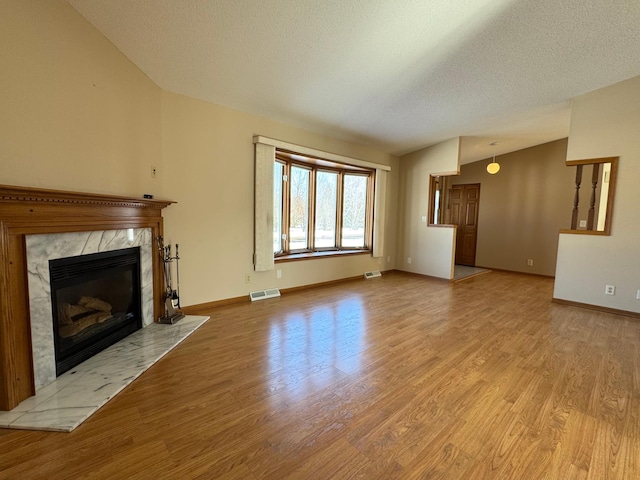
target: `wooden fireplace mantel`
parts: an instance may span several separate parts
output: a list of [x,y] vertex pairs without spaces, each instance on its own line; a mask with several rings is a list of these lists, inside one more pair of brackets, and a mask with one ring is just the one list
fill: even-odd
[[[175,202],[170,201],[134,198],[128,197],[0,185],[0,410],[10,410],[27,398],[35,394],[29,311],[25,236],[33,234],[77,232],[131,228],[151,228],[154,239],[163,232],[162,209]],[[152,255],[154,303],[154,320],[161,314],[163,301],[163,278],[158,255]]]

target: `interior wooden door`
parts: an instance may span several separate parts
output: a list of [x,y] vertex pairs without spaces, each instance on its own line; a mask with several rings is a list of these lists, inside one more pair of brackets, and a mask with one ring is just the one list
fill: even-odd
[[477,239],[477,229],[479,209],[480,184],[465,184],[463,185],[453,185],[449,191],[449,204],[451,215],[451,223],[457,225],[455,263],[463,265],[475,266],[476,249]]

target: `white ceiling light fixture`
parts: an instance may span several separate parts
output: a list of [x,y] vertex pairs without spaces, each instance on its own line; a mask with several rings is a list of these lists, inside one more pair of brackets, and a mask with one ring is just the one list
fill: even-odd
[[497,163],[495,159],[496,155],[496,145],[499,143],[494,141],[490,144],[494,147],[493,159],[491,163],[487,165],[487,172],[490,174],[496,174],[500,171],[500,167],[499,163]]

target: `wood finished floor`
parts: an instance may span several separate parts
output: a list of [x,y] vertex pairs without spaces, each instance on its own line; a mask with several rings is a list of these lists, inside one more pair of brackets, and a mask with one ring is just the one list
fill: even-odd
[[213,318],[71,434],[0,429],[0,478],[5,479],[342,479],[621,479],[640,480],[640,321],[551,303],[553,280],[493,271],[456,284],[402,274],[293,293],[271,300],[223,307],[206,312]]

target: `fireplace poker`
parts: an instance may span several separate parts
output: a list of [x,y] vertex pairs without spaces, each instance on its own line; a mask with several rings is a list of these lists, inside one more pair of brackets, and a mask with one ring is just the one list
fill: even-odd
[[180,303],[180,290],[179,269],[179,261],[180,259],[178,249],[179,245],[176,243],[175,247],[176,253],[175,259],[176,261],[176,270],[177,302],[177,308],[179,309],[181,308]]

